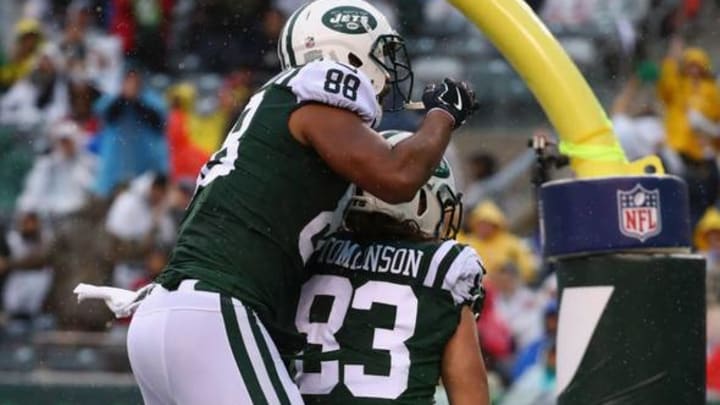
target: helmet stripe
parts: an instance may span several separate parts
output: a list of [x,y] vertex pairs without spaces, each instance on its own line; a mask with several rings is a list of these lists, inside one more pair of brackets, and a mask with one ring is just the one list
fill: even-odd
[[437,274],[435,279],[433,283],[433,287],[438,289],[442,288],[445,278],[449,270],[457,259],[461,252],[468,251],[464,245],[456,244],[453,247],[443,259],[438,266]]
[[293,67],[297,66],[296,61],[295,54],[293,50],[292,35],[293,30],[296,22],[300,14],[311,2],[308,2],[301,7],[291,16],[287,26],[287,30],[285,38],[285,43],[286,51],[288,55],[288,64]]
[[281,32],[278,42],[277,49],[277,53],[281,66],[282,69],[286,69],[287,65],[287,59],[285,56],[284,47],[284,43],[285,31],[287,27],[284,27],[282,31]]

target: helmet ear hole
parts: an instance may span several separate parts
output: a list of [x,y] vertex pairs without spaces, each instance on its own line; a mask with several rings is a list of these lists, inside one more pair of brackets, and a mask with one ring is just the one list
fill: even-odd
[[421,189],[419,193],[419,199],[417,212],[417,216],[421,216],[426,212],[427,208],[427,195],[425,190]]
[[350,64],[354,67],[358,68],[362,66],[363,64],[362,60],[359,57],[353,53],[349,53],[348,56],[348,60]]

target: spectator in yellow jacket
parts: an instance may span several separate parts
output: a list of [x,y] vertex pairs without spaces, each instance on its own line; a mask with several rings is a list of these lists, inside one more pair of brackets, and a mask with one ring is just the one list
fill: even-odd
[[471,213],[468,222],[469,232],[458,235],[458,240],[476,249],[482,259],[490,279],[507,263],[511,263],[515,265],[526,284],[535,281],[538,260],[525,243],[518,237],[508,230],[505,216],[495,203],[489,201],[485,201],[478,204]]
[[689,184],[691,224],[696,224],[707,208],[715,202],[718,196],[720,177],[715,159],[717,146],[720,142],[720,91],[715,80],[710,59],[706,52],[698,48],[683,49],[683,43],[678,39],[674,39],[668,56],[663,63],[658,89],[660,97],[665,107],[665,122],[667,141],[670,152],[666,158],[672,157],[677,164],[668,166],[671,173],[679,175]]
[[232,124],[231,120],[237,118],[238,114],[234,107],[234,100],[230,91],[225,89],[220,89],[217,101],[217,106],[210,109],[206,108],[195,108],[195,112],[191,115],[191,131],[190,135],[193,143],[207,153],[211,154],[217,151],[220,147]]
[[239,116],[251,94],[252,73],[246,69],[241,69],[229,75],[218,92],[218,107],[210,110],[202,108],[197,108],[197,113],[192,116],[191,123],[191,138],[195,144],[209,154],[215,153],[222,143],[233,124],[235,119]]
[[693,242],[696,249],[701,253],[706,253],[712,251],[716,251],[720,252],[720,211],[716,208],[712,207],[706,211],[701,220],[695,229]]
[[666,125],[668,145],[684,157],[697,162],[714,155],[710,145],[713,138],[720,137],[720,93],[712,71],[712,64],[707,53],[700,48],[690,48],[682,50],[682,45],[675,42],[668,56],[663,62],[658,88],[660,97],[666,109]]
[[35,57],[37,56],[43,37],[40,25],[37,20],[25,18],[18,21],[15,27],[15,43],[12,56],[7,63],[0,67],[0,92],[2,92],[20,79],[28,75],[35,66]]

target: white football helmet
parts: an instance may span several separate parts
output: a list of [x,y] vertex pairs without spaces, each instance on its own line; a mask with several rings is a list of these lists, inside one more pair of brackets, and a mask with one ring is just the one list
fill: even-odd
[[413,75],[403,39],[389,24],[384,16],[373,6],[362,0],[317,0],[305,4],[290,16],[281,33],[278,43],[278,53],[283,69],[299,66],[318,59],[327,59],[337,61],[359,69],[369,78],[377,96],[383,95],[389,86],[393,88],[393,95],[401,97],[406,103],[410,101],[413,82]]
[[[443,239],[454,239],[460,228],[462,217],[462,208],[461,195],[456,190],[454,175],[447,159],[443,158],[441,162],[425,185],[419,190],[410,202],[398,204],[389,204],[367,192],[353,185],[350,191],[351,196],[344,215],[352,212],[381,213],[389,216],[399,221],[413,220],[422,232],[431,237]],[[389,130],[381,133],[391,144],[395,145],[413,135],[412,132]]]

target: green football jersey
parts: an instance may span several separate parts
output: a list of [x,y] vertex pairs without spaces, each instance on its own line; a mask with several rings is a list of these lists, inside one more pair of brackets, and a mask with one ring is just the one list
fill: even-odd
[[259,90],[251,99],[226,138],[221,149],[212,156],[199,175],[196,192],[180,228],[178,238],[167,267],[156,281],[172,289],[184,278],[199,279],[203,288],[227,294],[238,299],[256,311],[282,352],[292,351],[294,344],[300,348],[302,341],[292,325],[300,287],[305,280],[304,263],[313,252],[315,241],[327,232],[339,201],[349,186],[348,181],[333,172],[312,148],[301,144],[291,135],[288,126],[290,114],[305,103],[314,102],[354,111],[369,125],[380,119],[380,109],[370,81],[361,72],[336,62],[318,61],[282,72]]
[[431,404],[439,378],[443,350],[458,326],[462,306],[475,300],[483,269],[475,250],[454,241],[417,243],[396,241],[365,243],[354,242],[350,234],[340,233],[326,239],[310,259],[308,268],[312,276],[303,286],[295,321],[298,330],[306,334],[308,343],[296,363],[296,380],[306,404]]

